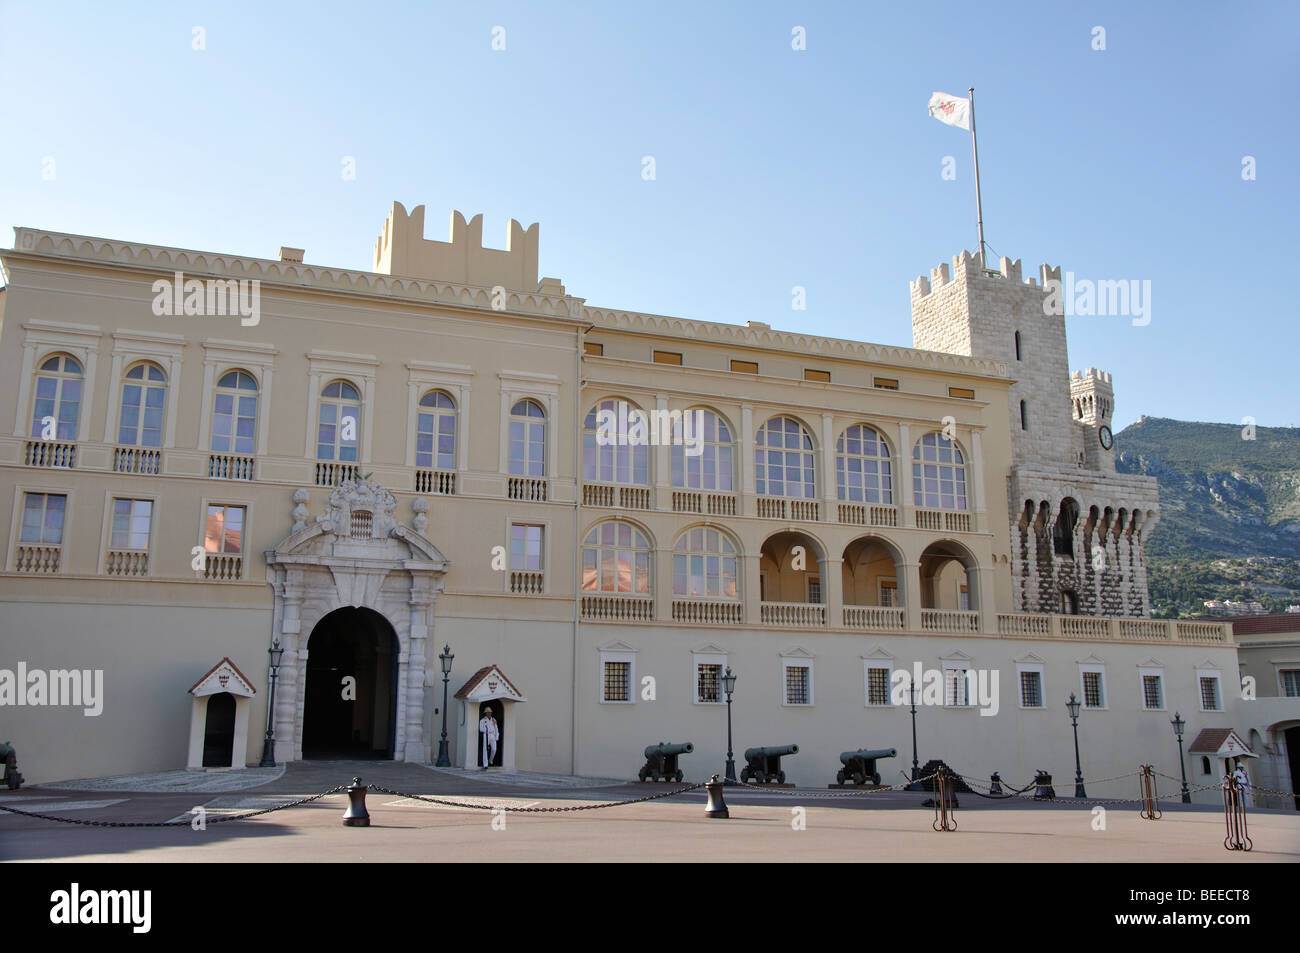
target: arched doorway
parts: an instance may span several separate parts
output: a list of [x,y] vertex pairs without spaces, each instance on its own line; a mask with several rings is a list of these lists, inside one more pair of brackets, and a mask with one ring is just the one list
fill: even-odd
[[235,731],[236,705],[234,696],[228,692],[220,692],[208,696],[204,735],[202,763],[202,767],[232,767]]
[[393,758],[396,734],[399,643],[391,625],[381,614],[365,607],[343,607],[328,614],[314,626],[309,640],[304,697],[302,748],[303,758]]

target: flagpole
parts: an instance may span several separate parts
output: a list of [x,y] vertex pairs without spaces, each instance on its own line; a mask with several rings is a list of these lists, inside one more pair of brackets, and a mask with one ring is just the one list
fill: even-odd
[[988,269],[988,264],[986,258],[984,232],[983,227],[981,194],[978,161],[978,151],[976,133],[974,94],[974,90],[972,86],[969,90],[970,98],[970,120],[974,158],[974,170],[976,189],[977,211],[977,218],[979,237],[981,268]]

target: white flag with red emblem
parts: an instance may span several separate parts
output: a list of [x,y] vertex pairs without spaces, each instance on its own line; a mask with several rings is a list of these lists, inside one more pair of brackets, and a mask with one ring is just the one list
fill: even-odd
[[969,99],[935,91],[932,95],[929,104],[929,115],[944,123],[969,131],[970,127],[970,104]]

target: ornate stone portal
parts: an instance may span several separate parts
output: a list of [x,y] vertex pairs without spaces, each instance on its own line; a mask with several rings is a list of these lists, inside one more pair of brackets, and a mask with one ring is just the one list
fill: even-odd
[[274,719],[277,761],[301,759],[308,644],[315,625],[330,612],[343,607],[366,607],[382,615],[391,625],[399,643],[396,728],[393,749],[398,760],[429,762],[431,733],[425,717],[425,690],[431,683],[429,649],[437,594],[442,591],[448,561],[421,531],[427,523],[427,504],[417,498],[414,508],[416,529],[395,519],[396,499],[385,487],[365,479],[344,482],[329,492],[326,512],[308,523],[310,492],[303,488],[294,492],[293,532],[266,555],[267,580],[275,592],[271,640],[278,638],[284,651],[276,691]]

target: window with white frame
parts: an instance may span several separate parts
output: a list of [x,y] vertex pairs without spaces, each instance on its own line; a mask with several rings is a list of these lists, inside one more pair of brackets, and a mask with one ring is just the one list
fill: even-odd
[[416,446],[416,467],[445,470],[456,470],[457,408],[449,394],[439,390],[431,390],[421,396],[418,404]]
[[646,441],[631,442],[628,438],[634,412],[640,417],[642,427],[648,429],[648,421],[645,412],[623,400],[611,398],[601,401],[591,408],[585,420],[582,438],[582,479],[587,482],[642,486],[647,485],[649,480],[649,447]]
[[838,438],[836,459],[838,499],[842,501],[888,505],[892,504],[892,473],[889,449],[882,435],[870,426],[856,424],[847,428]]
[[1163,669],[1148,667],[1139,669],[1139,673],[1142,689],[1143,709],[1150,711],[1164,710],[1165,704],[1163,678]]
[[27,492],[24,496],[24,500],[19,541],[24,544],[55,546],[61,545],[63,538],[63,530],[68,496],[62,494]]
[[1082,701],[1084,709],[1106,709],[1106,698],[1104,680],[1104,668],[1097,666],[1081,666],[1081,677]]
[[725,672],[727,661],[726,656],[721,654],[695,652],[693,656],[694,670],[694,696],[696,704],[717,704],[725,702],[725,694],[722,679]]
[[789,706],[803,706],[812,704],[812,666],[811,661],[788,659],[783,661],[783,682],[784,690],[783,704]]
[[966,707],[970,705],[967,674],[969,669],[965,662],[944,662],[944,705],[950,707]]
[[530,399],[516,401],[512,408],[509,422],[508,465],[510,475],[519,476],[542,477],[546,475],[546,415],[540,404]]
[[162,447],[163,421],[166,402],[166,378],[162,369],[152,362],[139,362],[130,367],[123,376],[117,436],[117,442],[123,446]]
[[755,449],[756,467],[755,474],[756,492],[761,495],[812,499],[816,497],[815,460],[816,456],[811,438],[801,423],[789,417],[778,416],[770,419],[759,427],[755,436]]
[[511,524],[510,566],[511,570],[535,572],[543,572],[543,545],[544,527],[536,524]]
[[359,461],[358,450],[360,444],[361,410],[360,394],[355,386],[347,381],[335,380],[326,385],[322,391],[318,407],[317,460],[353,463]]
[[1220,672],[1212,670],[1198,670],[1197,674],[1201,711],[1217,711],[1222,710],[1222,705],[1220,685]]
[[1020,708],[1036,709],[1045,707],[1044,701],[1043,680],[1044,676],[1043,665],[1036,663],[1017,663],[1017,675],[1019,686]]
[[207,508],[205,523],[204,544],[205,552],[210,554],[239,555],[243,553],[243,545],[246,510],[245,506],[218,504],[209,504]]
[[585,538],[582,551],[581,588],[584,592],[601,592],[649,595],[651,591],[651,547],[644,533],[632,524],[616,520],[609,520],[594,526]]
[[43,360],[36,374],[30,436],[37,439],[42,439],[47,431],[47,420],[53,424],[52,436],[58,440],[76,440],[83,384],[83,371],[80,363],[69,355],[55,354]]
[[737,548],[731,539],[717,529],[702,527],[694,527],[682,533],[674,544],[673,563],[673,595],[686,598],[713,598],[731,600],[739,600]]
[[806,601],[811,604],[822,604],[822,588],[820,576],[809,575],[806,579],[807,585],[807,594]]
[[966,471],[963,454],[950,439],[938,432],[932,432],[922,436],[916,443],[913,450],[913,485],[915,506],[936,509],[963,511],[967,509],[967,492]]
[[891,693],[892,663],[880,660],[865,660],[864,665],[865,695],[866,706],[886,706],[891,704]]
[[[733,439],[727,424],[713,411],[701,408],[683,410],[681,442],[677,440],[677,431],[674,427],[674,440],[670,448],[670,473],[671,485],[676,488],[724,492],[732,492],[734,488]],[[698,444],[699,454],[686,452]],[[702,424],[697,433],[696,423]],[[692,447],[687,446],[688,437]]]
[[896,579],[881,579],[879,582],[879,595],[880,599],[879,604],[883,607],[895,607],[899,605]]
[[1300,697],[1300,669],[1283,669],[1279,671],[1280,689],[1280,694],[1284,697]]
[[635,655],[630,646],[617,642],[610,650],[600,650],[600,702],[612,704],[634,704]]
[[149,500],[115,498],[113,502],[112,519],[110,535],[110,548],[117,550],[132,550],[143,551],[149,548],[153,510],[153,502]]
[[255,452],[258,408],[258,386],[254,376],[242,370],[231,370],[221,375],[214,392],[210,448],[212,452],[251,455]]

